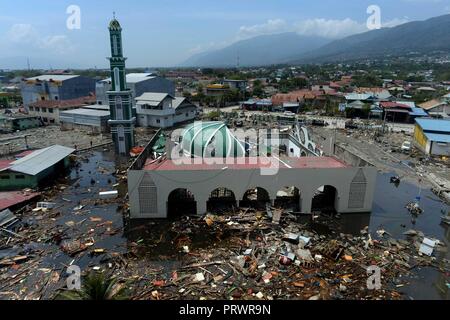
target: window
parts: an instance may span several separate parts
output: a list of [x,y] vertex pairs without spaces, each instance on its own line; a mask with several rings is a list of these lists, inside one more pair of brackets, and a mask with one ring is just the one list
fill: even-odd
[[184,114],[187,116],[185,117],[189,117],[189,113]]
[[54,113],[54,110],[52,109],[48,109],[49,113]]
[[36,112],[40,112],[40,108],[38,107],[36,107],[35,110]]
[[294,149],[292,147],[290,150],[291,153],[294,153]]
[[44,101],[46,100],[45,97],[41,97],[41,100]]
[[25,179],[25,175],[15,175],[15,178],[19,180],[21,180]]
[[10,178],[10,176],[8,175],[2,175],[1,177],[0,175],[0,179],[3,180],[9,180]]
[[47,112],[47,108],[42,108],[42,112],[46,113]]
[[160,119],[157,119],[156,122],[157,123],[159,124],[161,122]]
[[30,111],[34,111],[34,107],[29,107],[29,109]]
[[113,73],[114,71],[114,79],[115,91],[117,92],[121,90],[120,77],[120,70],[118,68],[114,68]]
[[55,95],[54,100],[59,100],[59,98],[60,97],[56,96]]

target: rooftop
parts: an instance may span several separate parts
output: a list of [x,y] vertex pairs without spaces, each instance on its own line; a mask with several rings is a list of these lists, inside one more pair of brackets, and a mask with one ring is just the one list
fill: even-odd
[[97,116],[95,117],[105,117],[110,116],[110,111],[97,110],[93,109],[87,109],[81,108],[79,109],[75,109],[62,112],[61,115],[67,114],[74,115]]
[[[154,79],[158,77],[155,74],[151,73],[131,73],[126,75],[126,79],[127,83],[137,83],[145,81],[150,79]],[[107,78],[107,79],[102,80],[102,82],[111,82],[111,78]]]
[[66,100],[42,100],[31,104],[30,106],[35,107],[52,108],[56,109],[57,108],[67,108],[80,107],[86,105],[91,105],[95,103],[96,99],[95,95],[90,95],[92,96],[88,96],[74,99]]
[[65,158],[71,154],[75,151],[74,149],[56,145],[50,147],[32,152],[32,153],[20,159],[10,163],[10,165],[0,170],[8,170],[25,174],[30,175],[36,175],[54,165]]
[[41,75],[39,76],[25,79],[27,80],[25,81],[64,81],[78,77],[80,76],[78,75]]
[[[143,170],[166,171],[182,171],[187,170],[193,171],[226,170],[245,170],[269,168],[274,165],[278,165],[280,170],[287,169],[329,169],[344,168],[348,167],[346,164],[334,158],[328,157],[313,157],[291,158],[283,158],[279,159],[274,157],[270,158],[259,158],[252,157],[248,158],[237,158],[215,159],[203,159],[202,163],[197,164],[193,163],[189,164],[179,164],[173,160],[168,160],[158,163],[154,163],[149,159]],[[218,161],[220,160],[226,164],[214,164],[214,161]],[[245,161],[242,165],[238,162]]]
[[14,206],[31,200],[36,197],[40,195],[40,193],[26,192],[18,191],[15,191],[11,192],[0,192],[0,211],[2,211],[9,208]]
[[159,93],[147,92],[136,98],[136,100],[138,104],[143,103],[153,105],[159,105],[162,101],[168,97],[174,99],[176,99],[174,97],[166,93]]
[[420,119],[416,119],[416,123],[425,131],[438,132],[444,132],[450,134],[450,120],[427,119],[422,118]]

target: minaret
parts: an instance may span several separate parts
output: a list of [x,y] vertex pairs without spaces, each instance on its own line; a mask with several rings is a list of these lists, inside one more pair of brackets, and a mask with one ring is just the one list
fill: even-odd
[[109,100],[111,119],[109,122],[115,147],[117,153],[128,156],[131,149],[135,146],[134,131],[134,127],[136,120],[133,116],[132,111],[132,92],[127,88],[125,64],[126,59],[123,55],[121,27],[119,23],[115,18],[110,22],[109,27],[111,47],[111,58],[109,58],[111,70],[111,81],[112,85],[111,90],[107,92]]

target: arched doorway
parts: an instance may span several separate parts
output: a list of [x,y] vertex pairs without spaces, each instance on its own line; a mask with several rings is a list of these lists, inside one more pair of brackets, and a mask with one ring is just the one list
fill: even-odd
[[320,187],[317,189],[312,201],[312,212],[333,213],[337,212],[337,206],[338,192],[336,188],[330,185],[326,185]]
[[189,190],[185,189],[177,189],[172,191],[169,195],[167,205],[167,218],[175,218],[186,215],[197,215],[197,204],[194,196]]
[[257,187],[258,188],[249,189],[244,195],[242,200],[240,204],[241,207],[249,207],[257,209],[265,209],[267,204],[270,204],[270,196],[268,192],[268,191],[263,188]]
[[293,211],[294,212],[300,212],[301,208],[300,207],[300,190],[297,188],[293,186],[289,187],[286,187],[278,191],[276,197],[274,204],[275,204],[275,207],[281,208]]
[[224,212],[231,211],[236,208],[237,204],[236,198],[234,192],[226,188],[221,187],[214,190],[211,193],[207,203],[207,211],[213,213],[219,213]]

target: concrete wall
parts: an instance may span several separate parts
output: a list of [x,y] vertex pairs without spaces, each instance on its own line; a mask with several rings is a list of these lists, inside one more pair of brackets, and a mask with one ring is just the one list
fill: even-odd
[[[180,171],[129,171],[128,178],[131,218],[165,218],[167,213],[167,203],[170,192],[179,188],[187,189],[194,194],[197,205],[198,214],[206,214],[206,207],[211,191],[221,187],[225,187],[233,191],[237,201],[242,200],[246,192],[250,189],[258,187],[265,188],[273,201],[276,197],[277,192],[285,187],[295,186],[300,190],[301,194],[300,206],[303,213],[311,213],[312,200],[319,187],[327,185],[333,186],[337,189],[336,210],[341,213],[371,212],[376,181],[377,171],[375,167],[366,167],[362,168],[316,169],[280,169],[277,175],[262,176],[259,169],[239,170]],[[151,189],[140,188],[144,178],[156,187],[157,211],[150,214],[141,214],[140,201],[140,193],[144,196],[146,191]],[[352,209],[349,203],[352,183],[360,170],[365,174],[366,186],[362,207]]]
[[339,145],[335,145],[335,156],[343,161],[348,164],[355,167],[364,167],[371,166],[371,164],[367,162],[367,161],[363,159]]

